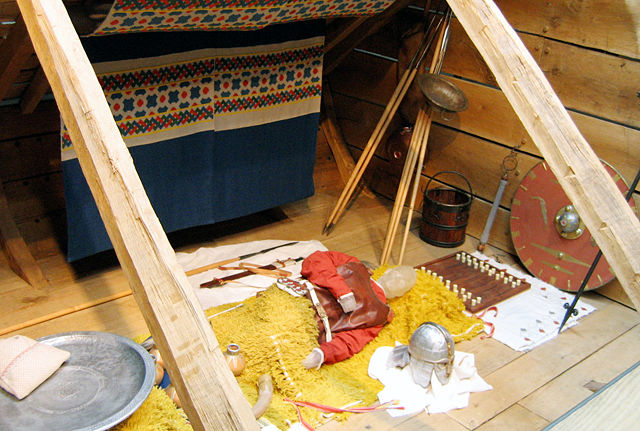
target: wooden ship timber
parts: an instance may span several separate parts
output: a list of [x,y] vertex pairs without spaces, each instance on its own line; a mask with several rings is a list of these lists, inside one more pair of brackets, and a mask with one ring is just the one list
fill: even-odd
[[[377,172],[388,172],[388,182],[370,183],[377,196],[361,195],[328,236],[321,236],[322,225],[343,187],[325,135],[319,133],[314,197],[281,207],[279,217],[269,212],[214,226],[198,239],[176,239],[173,247],[155,218],[103,98],[90,65],[72,54],[80,47],[61,1],[44,0],[1,1],[0,10],[5,38],[0,44],[0,97],[2,168],[1,227],[4,250],[0,293],[7,311],[0,317],[2,336],[20,334],[35,337],[71,330],[105,330],[132,337],[149,329],[155,336],[195,429],[257,429],[248,404],[225,367],[204,366],[223,362],[215,337],[202,315],[192,312],[189,285],[172,252],[259,239],[319,239],[329,248],[378,262],[392,202],[383,196],[393,197],[393,171],[382,153],[374,159]],[[637,362],[640,295],[640,224],[601,165],[598,156],[612,164],[628,179],[632,178],[639,162],[640,114],[634,85],[640,75],[639,16],[626,2],[567,1],[535,2],[498,1],[505,20],[491,1],[452,1],[453,30],[443,69],[468,95],[471,107],[452,122],[436,121],[430,137],[429,156],[421,176],[424,184],[438,171],[463,167],[478,197],[467,229],[468,239],[460,249],[473,250],[490,209],[502,160],[513,149],[518,152],[521,175],[544,158],[575,205],[618,279],[588,296],[599,308],[577,326],[529,353],[515,352],[493,340],[474,339],[459,348],[475,353],[480,373],[495,387],[492,392],[473,395],[470,407],[441,415],[393,419],[381,413],[351,418],[347,429],[431,428],[436,429],[540,429],[590,395],[589,382],[607,382]],[[353,158],[357,158],[401,75],[401,63],[388,60],[403,57],[394,34],[406,11],[402,9],[382,22],[363,23],[355,43],[325,76],[326,87],[332,90],[337,120]],[[99,207],[120,261],[88,261],[77,267],[66,263],[61,244],[64,207],[59,168],[59,112],[69,127]],[[489,246],[496,255],[516,256],[509,237],[508,212],[517,181],[511,181],[503,197]],[[416,265],[451,252],[424,244],[413,227],[405,262]],[[59,110],[47,96],[51,85]],[[421,5],[405,3],[407,11]]]

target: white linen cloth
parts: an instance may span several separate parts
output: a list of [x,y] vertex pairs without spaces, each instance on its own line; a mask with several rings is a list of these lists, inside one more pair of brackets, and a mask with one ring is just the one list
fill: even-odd
[[18,335],[0,340],[0,386],[20,400],[24,398],[50,377],[70,356],[69,352],[37,341],[23,335]]
[[[276,282],[275,278],[262,275],[254,275],[245,277],[219,287],[207,288],[200,288],[200,284],[207,282],[215,278],[220,278],[235,274],[244,270],[226,270],[214,269],[187,277],[194,290],[203,310],[219,305],[242,301],[269,287]],[[178,263],[187,271],[221,261],[266,249],[291,242],[284,240],[262,240],[215,247],[201,248],[191,253],[176,253]],[[292,258],[306,257],[318,250],[327,251],[326,247],[319,241],[313,240],[309,241],[299,241],[294,244],[278,248],[269,252],[258,254],[242,261],[263,266],[271,264],[277,261]],[[303,260],[293,263],[289,263],[283,269],[292,273],[291,278],[299,278]],[[239,261],[226,265],[231,267],[238,266]]]
[[453,370],[449,381],[446,385],[442,385],[433,373],[430,387],[426,389],[414,382],[409,365],[401,369],[396,367],[388,367],[388,359],[394,347],[384,346],[376,349],[370,360],[368,371],[369,376],[380,381],[386,387],[378,394],[378,398],[381,403],[397,400],[404,409],[390,409],[386,411],[393,417],[415,414],[424,410],[429,414],[441,413],[468,406],[470,393],[491,390],[492,386],[486,383],[479,375],[475,366],[475,358],[473,354],[457,351],[455,353]]
[[[505,270],[510,274],[524,279],[531,284],[531,288],[501,302],[496,305],[498,313],[488,312],[482,316],[483,320],[494,325],[493,338],[518,351],[527,351],[557,336],[559,327],[566,312],[564,303],[572,303],[575,295],[562,291],[554,286],[508,265],[500,263],[477,251],[471,254],[497,268]],[[577,324],[577,320],[593,312],[596,308],[581,299],[576,304],[577,316],[571,316],[563,327],[563,331]]]

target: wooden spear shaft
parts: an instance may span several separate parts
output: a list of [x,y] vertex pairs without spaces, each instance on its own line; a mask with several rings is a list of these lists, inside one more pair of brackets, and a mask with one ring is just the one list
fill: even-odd
[[101,298],[70,307],[32,319],[4,328],[0,329],[0,336],[2,336],[14,332],[67,315],[113,301],[131,295],[132,291],[128,289],[127,290]]
[[[338,200],[326,222],[324,227],[323,232],[327,233],[331,230],[344,211],[366,169],[399,106],[412,83],[420,67],[422,60],[430,46],[429,35],[426,34],[423,42],[416,53],[415,58],[402,76],[395,89],[387,105],[361,155]],[[442,20],[438,24],[438,28],[443,24]]]
[[[419,181],[425,154],[431,122],[432,110],[427,114],[421,107],[418,114],[410,146],[410,150],[405,161],[405,165],[394,203],[393,210],[390,219],[381,256],[381,264],[388,263],[404,205],[405,204],[412,173],[417,169],[416,181]],[[429,70],[433,72],[441,62],[444,51],[443,46],[448,28],[444,23],[447,18],[443,18],[443,25],[438,29],[436,45],[434,51]],[[419,154],[422,154],[420,165],[416,169],[416,164]],[[415,204],[415,199],[413,198],[411,207]],[[401,254],[405,251],[403,243]],[[407,223],[409,223],[411,212],[409,214]],[[418,190],[414,188],[416,194]]]
[[425,129],[416,169],[412,193],[407,215],[405,227],[401,243],[401,247],[397,265],[402,265],[406,248],[406,245],[411,225],[411,221],[414,209],[420,183],[420,181],[428,144],[428,138],[432,122],[432,111],[431,108],[427,114]]
[[401,78],[394,92],[373,132],[344,188],[325,225],[324,230],[326,232],[330,231],[344,211],[355,189],[375,152],[399,105],[410,86],[406,84],[413,81],[417,72],[417,69],[407,69]]
[[417,116],[412,137],[394,202],[394,205],[390,216],[384,243],[381,255],[380,262],[383,265],[388,263],[395,236],[406,198],[407,190],[411,181],[411,175],[415,168],[416,162],[424,137],[425,128],[427,120],[424,110],[420,109]]
[[203,312],[148,199],[94,72],[61,0],[17,0],[38,57],[50,83],[63,119],[69,131],[80,163],[124,272],[129,280],[134,296],[158,347],[194,430],[259,430],[258,425],[246,400],[224,359],[218,342]]
[[[406,219],[405,227],[402,239],[400,252],[397,264],[402,265],[403,262],[414,209],[420,183],[421,176],[428,145],[428,139],[432,122],[433,110],[429,109],[427,116],[424,134],[422,140],[422,144],[415,174],[414,182],[409,206]],[[439,74],[444,60],[444,55],[449,36],[450,26],[451,12],[447,11],[447,22],[442,34],[442,38],[439,42],[438,51],[435,51],[434,60],[431,65],[430,72]]]

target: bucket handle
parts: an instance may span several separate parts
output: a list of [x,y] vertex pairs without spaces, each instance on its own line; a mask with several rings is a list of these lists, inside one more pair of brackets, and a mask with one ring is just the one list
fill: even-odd
[[455,174],[459,176],[465,181],[467,185],[469,190],[470,202],[473,200],[473,193],[471,185],[469,181],[460,173],[456,171],[451,170],[449,171],[441,171],[437,173],[430,178],[427,184],[425,189],[425,193],[428,192],[430,183],[439,175],[442,174],[450,173]]

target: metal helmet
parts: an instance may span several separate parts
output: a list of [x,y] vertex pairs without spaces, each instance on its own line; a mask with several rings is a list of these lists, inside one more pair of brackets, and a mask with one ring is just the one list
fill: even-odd
[[455,350],[454,349],[454,342],[450,333],[442,326],[433,322],[425,322],[418,327],[411,336],[409,344],[410,362],[410,367],[414,381],[421,386],[428,387],[430,383],[433,371],[440,382],[444,384],[448,383],[452,370]]

